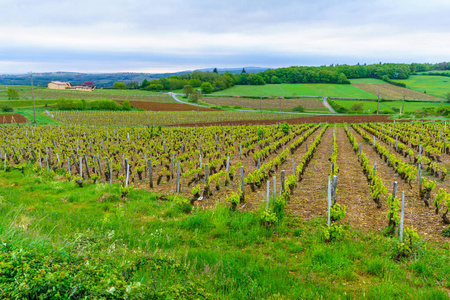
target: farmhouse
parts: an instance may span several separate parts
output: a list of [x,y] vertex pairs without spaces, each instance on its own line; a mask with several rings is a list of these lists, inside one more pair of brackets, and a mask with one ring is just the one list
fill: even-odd
[[71,88],[71,86],[69,82],[53,81],[49,83],[48,84],[48,88],[51,89],[66,89]]
[[69,82],[53,81],[49,83],[47,87],[50,89],[54,89],[73,90],[91,91],[93,90],[93,86],[88,85],[86,86],[71,86],[71,84]]

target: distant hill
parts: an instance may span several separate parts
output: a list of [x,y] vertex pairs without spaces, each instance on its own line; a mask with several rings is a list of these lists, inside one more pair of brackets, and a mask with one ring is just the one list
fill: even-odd
[[[67,72],[57,72],[35,73],[33,75],[33,81],[35,86],[46,86],[51,81],[64,81],[69,82],[73,85],[80,85],[87,81],[93,81],[97,87],[105,87],[112,86],[114,82],[118,81],[123,82],[137,81],[140,83],[145,79],[150,80],[173,76],[179,76],[185,74],[191,73],[194,71],[188,70],[184,71],[171,73],[135,73],[131,72],[111,73],[95,73],[91,74],[87,73]],[[30,85],[30,78],[29,74],[23,74],[11,75],[5,74],[0,76],[0,85]],[[229,72],[234,73],[241,73],[242,68],[218,68],[219,73]],[[261,71],[267,70],[267,68],[251,67],[244,67],[247,73],[257,73]],[[198,71],[208,72],[207,71],[213,72],[214,68],[208,68],[206,69],[199,69]]]

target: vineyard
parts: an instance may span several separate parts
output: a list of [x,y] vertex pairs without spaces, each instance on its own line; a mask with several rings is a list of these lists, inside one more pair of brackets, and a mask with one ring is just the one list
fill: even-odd
[[226,111],[200,112],[195,111],[196,107],[192,106],[194,111],[170,112],[156,111],[114,112],[106,111],[84,112],[75,111],[71,112],[65,111],[56,111],[52,112],[55,119],[64,123],[74,124],[95,125],[118,126],[156,126],[167,125],[190,124],[212,122],[229,122],[255,120],[277,120],[298,118],[302,115],[294,114],[289,114],[241,112],[237,111],[231,113]]
[[313,124],[250,126],[238,126],[147,128],[65,126],[5,127],[0,130],[2,167],[6,171],[13,169],[24,170],[30,163],[36,172],[57,172],[80,188],[87,184],[105,183],[120,184],[124,197],[134,188],[149,189],[163,195],[180,194],[191,200],[192,205],[209,208],[221,201],[229,201],[241,210],[257,210],[269,194],[276,196],[286,210],[301,216],[306,220],[326,215],[327,176],[337,175],[337,188],[333,197],[334,201],[346,207],[347,214],[343,222],[365,230],[390,228],[394,231],[399,227],[399,194],[405,192],[405,225],[418,231],[420,235],[438,241],[442,240],[441,232],[449,223],[450,195],[447,172],[450,162],[450,130],[445,123],[354,123],[337,127],[326,124]]

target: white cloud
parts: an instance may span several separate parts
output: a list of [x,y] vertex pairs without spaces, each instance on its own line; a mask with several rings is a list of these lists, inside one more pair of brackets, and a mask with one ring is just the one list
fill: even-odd
[[[88,61],[94,62],[100,67],[101,56],[110,57],[119,64],[156,63],[178,66],[203,65],[215,61],[229,62],[229,56],[252,58],[252,53],[260,64],[266,56],[265,66],[277,65],[286,56],[294,59],[291,64],[298,64],[302,57],[339,58],[354,60],[366,59],[402,61],[427,59],[432,62],[448,60],[450,35],[448,28],[449,1],[390,0],[366,1],[347,0],[303,1],[288,0],[268,1],[261,0],[241,1],[235,0],[218,2],[206,0],[188,1],[177,0],[157,1],[122,0],[118,1],[56,1],[44,0],[39,2],[28,0],[20,1],[4,0],[3,8],[0,12],[0,51],[3,61],[16,62],[53,63],[68,67],[77,62],[66,62],[71,53],[79,52],[71,57],[81,64]],[[12,65],[0,62],[0,71],[8,68]],[[104,65],[105,70],[111,66]]]

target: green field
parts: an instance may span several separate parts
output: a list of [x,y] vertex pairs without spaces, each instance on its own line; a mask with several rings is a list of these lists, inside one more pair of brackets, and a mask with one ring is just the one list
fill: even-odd
[[[356,104],[362,103],[365,113],[372,113],[370,114],[376,113],[377,109],[377,101],[363,101],[341,100],[333,100],[338,104],[346,108],[349,108]],[[404,112],[406,113],[410,112],[414,112],[419,109],[431,107],[438,107],[443,105],[450,106],[450,104],[448,103],[424,102],[426,101],[416,102],[405,102],[404,107]],[[402,104],[402,100],[398,100],[394,101],[381,101],[379,108],[380,112],[382,111],[386,111],[390,113],[396,113],[392,109],[392,107],[396,108],[401,110]]]
[[446,299],[449,286],[450,262],[447,243],[442,246],[421,240],[415,243],[419,250],[411,259],[403,259],[397,262],[393,258],[398,243],[396,238],[388,238],[374,232],[364,234],[347,226],[342,240],[329,243],[324,242],[322,230],[326,223],[326,218],[318,218],[307,221],[288,215],[274,227],[261,225],[257,212],[232,212],[228,206],[219,205],[208,210],[194,209],[175,195],[159,199],[157,194],[142,190],[132,190],[126,199],[121,198],[118,185],[84,183],[82,188],[58,175],[44,170],[37,174],[28,167],[23,174],[18,169],[8,172],[0,171],[0,263],[1,267],[0,296],[4,299],[25,299],[30,295],[46,295],[45,299],[309,299]]
[[213,93],[215,95],[227,95],[234,96],[234,95],[259,97],[260,96],[322,96],[333,97],[352,98],[375,99],[377,96],[357,88],[351,85],[337,84],[267,84],[262,86],[242,85],[233,86],[231,88]]
[[435,73],[439,73],[450,74],[450,70],[436,70],[434,71],[422,72],[418,73],[419,75],[422,74]]
[[357,79],[350,79],[351,84],[383,84],[387,84],[387,83],[379,79],[371,78],[361,78]]
[[450,92],[450,78],[443,76],[418,75],[411,75],[409,79],[399,80],[395,80],[398,82],[405,83],[407,88],[420,92],[429,94],[437,97],[444,98],[446,94]]

